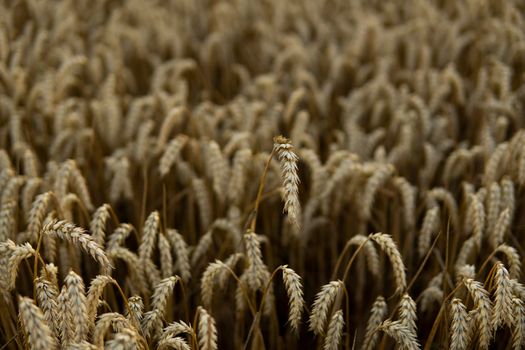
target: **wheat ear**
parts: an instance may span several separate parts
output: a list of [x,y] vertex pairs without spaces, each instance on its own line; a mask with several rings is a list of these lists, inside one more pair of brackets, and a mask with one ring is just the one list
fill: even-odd
[[187,244],[182,235],[177,232],[177,230],[172,229],[168,229],[166,232],[168,240],[170,241],[172,247],[175,255],[177,259],[175,263],[175,268],[179,273],[183,281],[186,283],[190,280],[191,276],[191,268],[188,248]]
[[513,350],[523,349],[522,348],[525,344],[525,308],[524,301],[519,297],[512,297],[513,310],[514,326],[513,330],[512,343]]
[[501,190],[499,185],[497,182],[493,182],[490,186],[487,199],[487,232],[491,235],[496,225],[500,214],[501,202]]
[[417,326],[416,328],[417,317],[416,313],[417,309],[416,303],[413,300],[408,293],[407,293],[402,296],[400,303],[399,310],[399,319],[413,334],[417,339]]
[[470,278],[464,278],[463,282],[467,288],[473,299],[476,306],[475,310],[476,312],[475,320],[479,331],[479,347],[482,349],[488,349],[492,336],[492,327],[491,323],[492,307],[492,303],[490,300],[488,292],[484,289],[481,283]]
[[454,298],[451,302],[451,308],[452,319],[450,329],[451,336],[450,343],[450,350],[466,350],[470,340],[468,332],[469,324],[469,316],[467,313],[465,305],[458,298]]
[[341,293],[344,287],[344,282],[337,280],[339,281],[332,281],[322,287],[320,292],[316,296],[313,304],[311,313],[309,321],[309,329],[318,335],[324,334],[324,330],[328,315],[328,313],[338,294]]
[[10,256],[8,260],[7,270],[8,274],[8,279],[7,290],[11,290],[15,288],[18,271],[19,266],[22,261],[35,255],[35,251],[32,246],[28,243],[21,245],[15,245],[11,241],[0,243],[2,245],[8,244],[14,246]]
[[342,309],[335,312],[330,321],[324,343],[323,350],[337,350],[339,347],[341,341],[343,329],[345,324]]
[[69,344],[73,338],[74,331],[73,328],[73,318],[72,311],[69,306],[68,298],[68,294],[67,287],[63,285],[60,293],[57,300],[59,306],[60,328],[60,332],[61,344],[65,345]]
[[494,279],[495,289],[495,295],[492,319],[492,327],[494,332],[503,324],[507,325],[510,328],[512,328],[513,322],[513,304],[512,300],[513,294],[509,274],[507,270],[502,263],[497,263],[495,267],[496,271]]
[[492,247],[495,248],[504,241],[504,238],[510,227],[510,212],[509,208],[507,208],[501,212],[492,230],[493,231],[489,231],[490,237],[489,235],[489,240]]
[[104,273],[108,273],[111,269],[111,266],[105,253],[101,247],[94,241],[92,237],[85,233],[84,229],[83,229],[65,221],[52,220],[43,227],[43,230],[46,234],[66,240],[78,245],[93,257],[100,265]]
[[417,339],[414,335],[406,325],[400,321],[396,321],[386,320],[379,326],[379,330],[381,330],[394,339],[399,346],[403,349],[408,350],[416,350],[421,349]]
[[57,339],[60,334],[60,320],[58,300],[58,291],[54,284],[47,280],[42,277],[38,277],[36,281],[37,294],[37,298],[38,302],[44,313],[45,318],[48,324],[52,326],[53,332]]
[[71,312],[72,317],[71,322],[73,322],[73,335],[72,342],[79,342],[86,339],[89,331],[89,325],[88,321],[89,319],[87,309],[87,305],[85,293],[84,284],[81,277],[72,271],[66,276],[65,281],[67,289],[67,305]]
[[438,232],[440,227],[440,208],[436,205],[426,211],[424,218],[422,227],[419,235],[418,246],[418,254],[421,258],[426,254],[431,244],[432,235]]
[[516,248],[505,244],[502,244],[496,248],[494,252],[500,252],[504,254],[507,259],[509,267],[509,275],[511,279],[519,279],[521,272],[521,258]]
[[378,244],[388,257],[392,265],[396,287],[396,292],[402,292],[406,287],[406,276],[405,267],[400,253],[396,245],[391,236],[386,234],[380,233],[375,233],[369,237]]
[[197,313],[199,314],[198,329],[198,338],[199,348],[203,350],[215,350],[218,348],[217,343],[217,331],[214,318],[203,308],[199,306],[197,309]]
[[169,172],[172,165],[176,162],[180,155],[182,149],[186,143],[188,139],[187,135],[179,135],[172,139],[166,147],[162,156],[159,163],[159,171],[162,177],[165,177]]
[[188,345],[187,341],[181,338],[177,337],[168,336],[163,338],[158,342],[157,349],[160,350],[168,349],[172,348],[176,350],[190,350],[190,346]]
[[366,220],[370,219],[372,210],[376,195],[381,186],[383,186],[391,177],[394,173],[395,169],[392,165],[389,164],[384,166],[378,166],[373,174],[369,177],[363,190],[361,207],[362,213],[362,218]]
[[90,228],[91,234],[94,240],[103,248],[105,240],[106,235],[105,226],[106,228],[106,223],[110,215],[111,206],[106,203],[101,206],[96,210],[90,223]]
[[363,248],[365,253],[367,264],[369,268],[371,273],[375,276],[380,276],[380,262],[378,253],[374,245],[366,236],[359,234],[352,237],[347,243],[348,246],[352,245],[359,246],[363,245]]
[[283,280],[287,293],[289,301],[290,308],[288,321],[292,329],[296,333],[298,333],[299,327],[301,320],[302,311],[304,307],[304,302],[302,285],[300,276],[293,270],[287,267],[288,266],[284,266],[280,269],[282,270]]
[[163,278],[166,278],[173,275],[173,262],[170,243],[167,238],[163,235],[159,233],[158,240],[158,247],[160,256],[160,260],[161,274]]
[[19,301],[20,315],[24,329],[28,336],[31,349],[40,350],[52,350],[57,348],[57,343],[41,309],[36,305],[32,299],[25,297],[20,297]]
[[109,284],[114,283],[116,284],[116,282],[112,277],[105,275],[100,275],[92,280],[88,291],[86,300],[88,320],[89,322],[89,327],[92,328],[95,326],[95,321],[97,312],[97,308],[99,304],[99,300],[103,293],[105,287]]
[[160,227],[160,217],[158,212],[154,210],[148,217],[145,222],[140,244],[138,250],[138,254],[141,261],[143,262],[148,259],[150,259],[156,244],[157,237],[159,233]]
[[378,326],[382,323],[388,311],[386,302],[383,296],[378,296],[372,306],[371,313],[367,323],[366,331],[363,343],[362,350],[370,350],[375,348],[379,337],[377,330]]
[[300,181],[299,179],[297,165],[298,158],[291,143],[291,141],[282,136],[278,136],[274,138],[274,153],[275,151],[280,161],[281,173],[283,178],[284,198],[285,203],[284,208],[290,223],[299,228],[300,224],[301,206],[300,207],[298,185]]

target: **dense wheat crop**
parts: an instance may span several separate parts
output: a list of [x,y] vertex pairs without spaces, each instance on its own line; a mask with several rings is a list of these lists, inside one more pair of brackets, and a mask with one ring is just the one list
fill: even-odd
[[525,284],[522,272],[525,243],[525,4],[522,0],[170,0],[0,0],[0,349],[177,349],[181,350],[248,349],[525,349]]

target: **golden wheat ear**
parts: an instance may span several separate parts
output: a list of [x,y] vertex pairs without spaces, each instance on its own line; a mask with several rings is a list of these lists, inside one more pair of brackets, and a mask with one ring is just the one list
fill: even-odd
[[290,223],[297,227],[300,227],[300,222],[301,208],[299,198],[299,192],[298,187],[300,180],[299,180],[297,164],[298,159],[291,141],[282,136],[278,136],[274,138],[274,149],[280,162],[281,172],[283,179],[284,199],[285,203],[284,208]]

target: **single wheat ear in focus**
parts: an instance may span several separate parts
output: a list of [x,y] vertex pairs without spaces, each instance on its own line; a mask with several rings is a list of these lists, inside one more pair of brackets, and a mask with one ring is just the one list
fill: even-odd
[[297,162],[299,158],[295,153],[294,148],[290,140],[282,136],[276,136],[274,139],[274,152],[276,153],[280,163],[282,178],[283,176],[284,201],[285,203],[284,210],[287,214],[288,219],[291,224],[297,228],[299,228],[301,210],[298,193],[298,185],[300,181],[298,174]]

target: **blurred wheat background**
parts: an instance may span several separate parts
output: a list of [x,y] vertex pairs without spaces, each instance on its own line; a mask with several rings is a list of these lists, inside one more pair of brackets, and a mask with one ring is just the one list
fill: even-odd
[[525,237],[525,3],[521,0],[397,0],[393,1],[243,0],[2,0],[0,10],[0,349],[328,349],[522,349],[525,345],[525,289],[522,271]]

